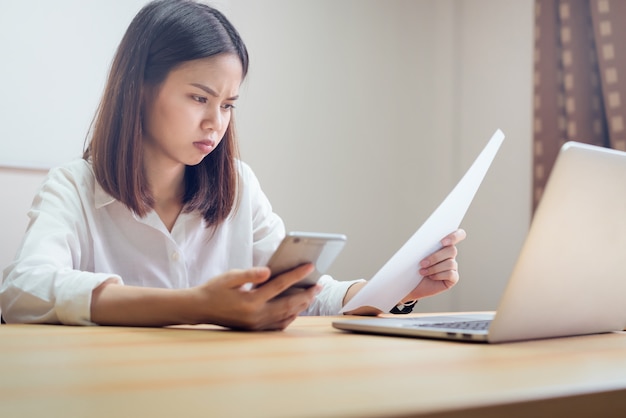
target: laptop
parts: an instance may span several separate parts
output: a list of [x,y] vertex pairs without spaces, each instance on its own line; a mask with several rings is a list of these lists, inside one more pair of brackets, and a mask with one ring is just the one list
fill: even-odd
[[498,343],[621,331],[626,328],[626,170],[626,152],[571,141],[564,144],[560,150],[507,285],[495,312],[435,314],[422,317],[405,316],[334,320],[332,324],[337,329],[361,333],[456,340],[460,341]]

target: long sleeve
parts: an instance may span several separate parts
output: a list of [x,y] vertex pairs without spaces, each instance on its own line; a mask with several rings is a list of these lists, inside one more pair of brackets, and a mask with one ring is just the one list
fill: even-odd
[[323,275],[318,282],[323,288],[314,301],[304,313],[303,311],[303,315],[338,315],[343,305],[343,300],[349,287],[355,283],[364,281],[363,279],[346,281],[339,281],[334,279],[328,275]]
[[30,219],[22,244],[15,259],[3,272],[3,283],[0,289],[0,302],[4,319],[8,322],[86,324],[91,324],[89,309],[92,290],[111,277],[121,283],[121,278],[113,274],[93,273],[93,266],[87,265],[91,257],[84,252],[89,251],[89,229],[78,189],[89,189],[79,182],[84,179],[74,177],[70,170],[59,168],[51,171],[36,195],[28,215]]

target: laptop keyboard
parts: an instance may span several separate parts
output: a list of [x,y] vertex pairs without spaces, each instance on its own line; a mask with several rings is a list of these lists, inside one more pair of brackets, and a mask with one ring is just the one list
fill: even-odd
[[413,327],[420,328],[442,328],[460,330],[487,330],[492,320],[471,320],[469,321],[440,322],[436,323],[417,323],[413,324]]

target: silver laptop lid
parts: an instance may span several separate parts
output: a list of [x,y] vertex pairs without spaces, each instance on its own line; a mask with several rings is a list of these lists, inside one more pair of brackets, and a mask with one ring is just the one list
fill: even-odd
[[489,341],[495,342],[596,333],[623,329],[626,325],[626,252],[626,153],[569,141],[561,149],[535,214],[527,237],[489,331]]

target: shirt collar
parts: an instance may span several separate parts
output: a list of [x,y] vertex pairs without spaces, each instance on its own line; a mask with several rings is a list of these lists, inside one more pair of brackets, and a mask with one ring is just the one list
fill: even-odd
[[96,179],[95,184],[95,197],[94,195],[96,209],[99,209],[112,203],[116,201],[116,199],[105,191],[101,186],[99,182]]

